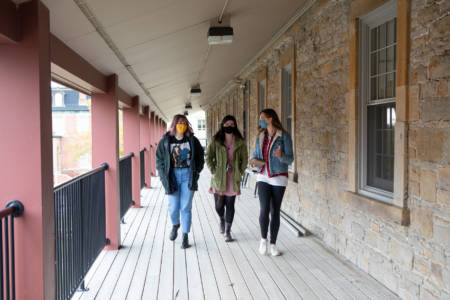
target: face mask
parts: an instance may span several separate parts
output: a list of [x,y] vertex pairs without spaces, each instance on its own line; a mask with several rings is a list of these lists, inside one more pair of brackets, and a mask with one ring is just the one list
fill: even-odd
[[223,127],[224,132],[229,134],[234,133],[235,129],[234,131],[234,127],[230,126],[226,127]]
[[263,120],[259,120],[259,123],[258,123],[261,128],[266,129],[267,127],[267,123]]
[[176,129],[178,133],[183,134],[184,134],[187,129],[187,125],[185,124],[176,124]]

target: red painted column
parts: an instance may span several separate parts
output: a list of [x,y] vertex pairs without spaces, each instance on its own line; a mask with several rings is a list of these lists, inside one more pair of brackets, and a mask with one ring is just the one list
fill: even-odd
[[110,245],[106,245],[106,249],[111,250],[118,249],[120,244],[120,227],[119,176],[119,156],[118,117],[118,101],[117,97],[118,81],[117,75],[111,75],[108,79],[108,90],[106,94],[94,93],[92,96],[92,163],[95,168],[105,162],[109,165],[109,169],[105,173],[105,189],[106,211],[106,236],[110,241]]
[[133,207],[141,208],[140,193],[140,152],[141,148],[140,143],[140,127],[139,104],[139,98],[134,96],[133,101],[133,106],[130,108],[123,108],[123,121],[124,143],[124,150],[126,154],[130,153],[134,153],[134,155],[131,159],[132,163],[132,199],[135,203]]
[[146,150],[144,154],[145,160],[145,179],[146,187],[149,188],[151,187],[150,164],[151,149],[150,134],[150,122],[149,117],[148,106],[147,106],[143,108],[143,113],[140,117],[140,143],[142,148],[145,146]]
[[30,1],[19,6],[21,37],[19,43],[0,44],[0,138],[1,144],[0,167],[0,208],[3,209],[9,200],[20,200],[25,208],[23,215],[15,220],[15,253],[16,299],[22,300],[29,299],[44,300],[55,299],[55,261],[53,177],[52,152],[52,126],[50,80],[50,29],[48,9],[38,1]]
[[155,113],[151,111],[150,118],[150,134],[151,152],[151,156],[150,160],[151,164],[151,170],[152,176],[156,176],[156,150],[157,144],[155,132]]

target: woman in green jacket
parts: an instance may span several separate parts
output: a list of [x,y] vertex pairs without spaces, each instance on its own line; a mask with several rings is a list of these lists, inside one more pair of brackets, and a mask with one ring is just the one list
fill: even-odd
[[234,116],[228,115],[222,120],[219,131],[215,135],[212,142],[207,149],[206,158],[206,162],[212,174],[210,193],[214,193],[215,207],[220,219],[220,232],[225,233],[224,237],[226,242],[233,241],[230,233],[235,211],[234,207],[236,195],[240,195],[240,185],[242,176],[245,171],[247,165],[248,155],[243,136],[238,129],[236,120]]

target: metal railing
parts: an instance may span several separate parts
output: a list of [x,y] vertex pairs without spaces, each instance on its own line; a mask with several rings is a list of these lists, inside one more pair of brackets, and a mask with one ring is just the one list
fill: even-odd
[[54,188],[55,214],[55,245],[56,267],[56,300],[70,299],[79,286],[84,291],[84,277],[105,245],[109,243],[106,237],[105,185],[105,172],[108,168],[107,163]]
[[145,180],[145,154],[146,148],[143,148],[140,152],[140,185],[141,189],[146,186],[147,186]]
[[132,199],[132,165],[131,160],[135,153],[131,153],[128,155],[120,158],[119,162],[120,186],[120,218],[123,224],[123,218],[126,212],[127,212],[131,205],[135,205]]
[[14,240],[14,218],[19,217],[24,212],[24,206],[19,200],[13,200],[8,203],[5,209],[0,211],[0,241],[1,245],[0,250],[0,299],[15,299],[15,263]]

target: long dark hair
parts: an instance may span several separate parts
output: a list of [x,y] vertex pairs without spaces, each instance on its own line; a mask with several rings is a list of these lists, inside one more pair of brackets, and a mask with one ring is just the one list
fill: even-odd
[[[270,108],[266,108],[260,112],[260,116],[263,112],[267,118],[272,118],[272,126],[278,130],[282,131],[283,132],[287,132],[284,128],[275,110],[274,110]],[[266,129],[264,129],[259,126],[258,128],[259,132],[262,132]]]
[[224,125],[227,121],[232,120],[234,123],[235,127],[234,136],[242,140],[244,139],[238,128],[238,125],[236,120],[234,116],[230,115],[226,115],[221,122],[220,127],[218,131],[214,136],[213,139],[223,145],[225,140],[225,133],[223,129],[224,127]]
[[183,133],[187,136],[191,136],[189,135],[193,134],[193,130],[191,125],[186,116],[179,114],[178,114],[174,116],[169,130],[169,134],[173,137],[176,133],[176,125],[180,119],[182,119],[186,122],[187,126],[187,129],[185,133]]

